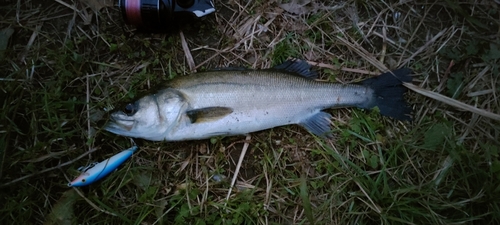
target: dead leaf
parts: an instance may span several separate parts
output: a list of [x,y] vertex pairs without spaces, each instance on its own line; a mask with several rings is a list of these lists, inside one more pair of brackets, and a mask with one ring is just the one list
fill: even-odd
[[[312,2],[311,0],[293,0],[289,3],[282,4],[279,6],[287,12],[293,14],[301,15],[308,14],[312,14],[316,13],[321,10],[325,10],[325,5],[321,3],[316,2],[316,1]],[[341,6],[330,7],[333,11],[337,8],[342,7],[343,4],[339,5]]]
[[65,192],[53,207],[50,214],[47,216],[47,220],[45,221],[44,225],[56,225],[54,224],[69,225],[76,224],[76,219],[74,216],[73,206],[79,196],[74,189],[72,189]]
[[292,1],[288,3],[282,4],[279,6],[282,8],[286,11],[293,14],[301,15],[306,14],[311,10],[308,9],[310,8],[305,6],[311,2],[311,0],[292,0]]

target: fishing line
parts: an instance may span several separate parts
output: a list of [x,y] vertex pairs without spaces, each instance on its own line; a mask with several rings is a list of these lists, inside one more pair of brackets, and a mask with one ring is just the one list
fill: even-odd
[[0,184],[0,187],[4,187],[20,181],[33,176],[51,171],[71,164],[77,161],[87,155],[101,148],[94,148],[92,149],[72,160],[69,161],[58,165],[54,167],[48,168],[44,170],[21,177],[6,183],[2,184]]

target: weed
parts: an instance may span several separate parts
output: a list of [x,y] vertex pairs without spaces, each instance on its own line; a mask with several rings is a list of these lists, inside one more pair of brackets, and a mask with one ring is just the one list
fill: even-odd
[[[169,143],[135,140],[140,146],[139,152],[106,178],[88,187],[68,189],[66,183],[79,173],[76,168],[91,162],[101,161],[130,146],[130,140],[103,131],[100,122],[107,117],[105,111],[136,98],[175,77],[189,75],[189,65],[180,43],[187,42],[197,70],[243,65],[255,68],[268,68],[292,57],[305,59],[315,64],[323,79],[333,82],[359,81],[382,69],[379,64],[392,68],[407,66],[415,71],[414,85],[494,113],[499,113],[499,84],[498,4],[493,1],[413,1],[345,1],[341,6],[332,1],[309,1],[304,5],[297,1],[216,2],[217,14],[183,29],[185,40],[174,34],[137,33],[130,27],[125,27],[117,8],[106,7],[97,13],[84,4],[58,1],[40,5],[38,1],[8,1],[0,5],[0,26],[15,29],[9,42],[1,45],[0,70],[0,199],[4,203],[0,211],[0,220],[6,224],[345,224],[500,224],[500,152],[500,124],[496,120],[465,110],[458,109],[414,93],[407,94],[414,108],[413,123],[401,122],[381,117],[377,110],[332,109],[332,139],[319,139],[298,126],[286,126],[251,134],[248,150],[231,194],[227,196],[245,140],[241,137],[214,137],[209,140]],[[294,4],[294,10],[287,11],[280,7],[284,3]]]

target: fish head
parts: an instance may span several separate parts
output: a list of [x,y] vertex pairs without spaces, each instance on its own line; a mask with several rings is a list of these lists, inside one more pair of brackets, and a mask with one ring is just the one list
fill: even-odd
[[182,96],[173,91],[164,90],[155,94],[147,95],[134,102],[129,103],[110,114],[110,119],[103,129],[116,134],[131,137],[142,138],[148,140],[160,141],[164,140],[165,134],[176,122],[179,118],[185,102]]

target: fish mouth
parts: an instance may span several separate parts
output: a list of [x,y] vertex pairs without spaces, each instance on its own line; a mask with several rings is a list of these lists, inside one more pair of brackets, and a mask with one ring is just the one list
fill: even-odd
[[121,116],[120,115],[112,115],[109,121],[105,124],[104,129],[112,133],[119,134],[124,134],[125,132],[129,132],[133,127],[135,120],[131,119],[121,118],[116,118]]

